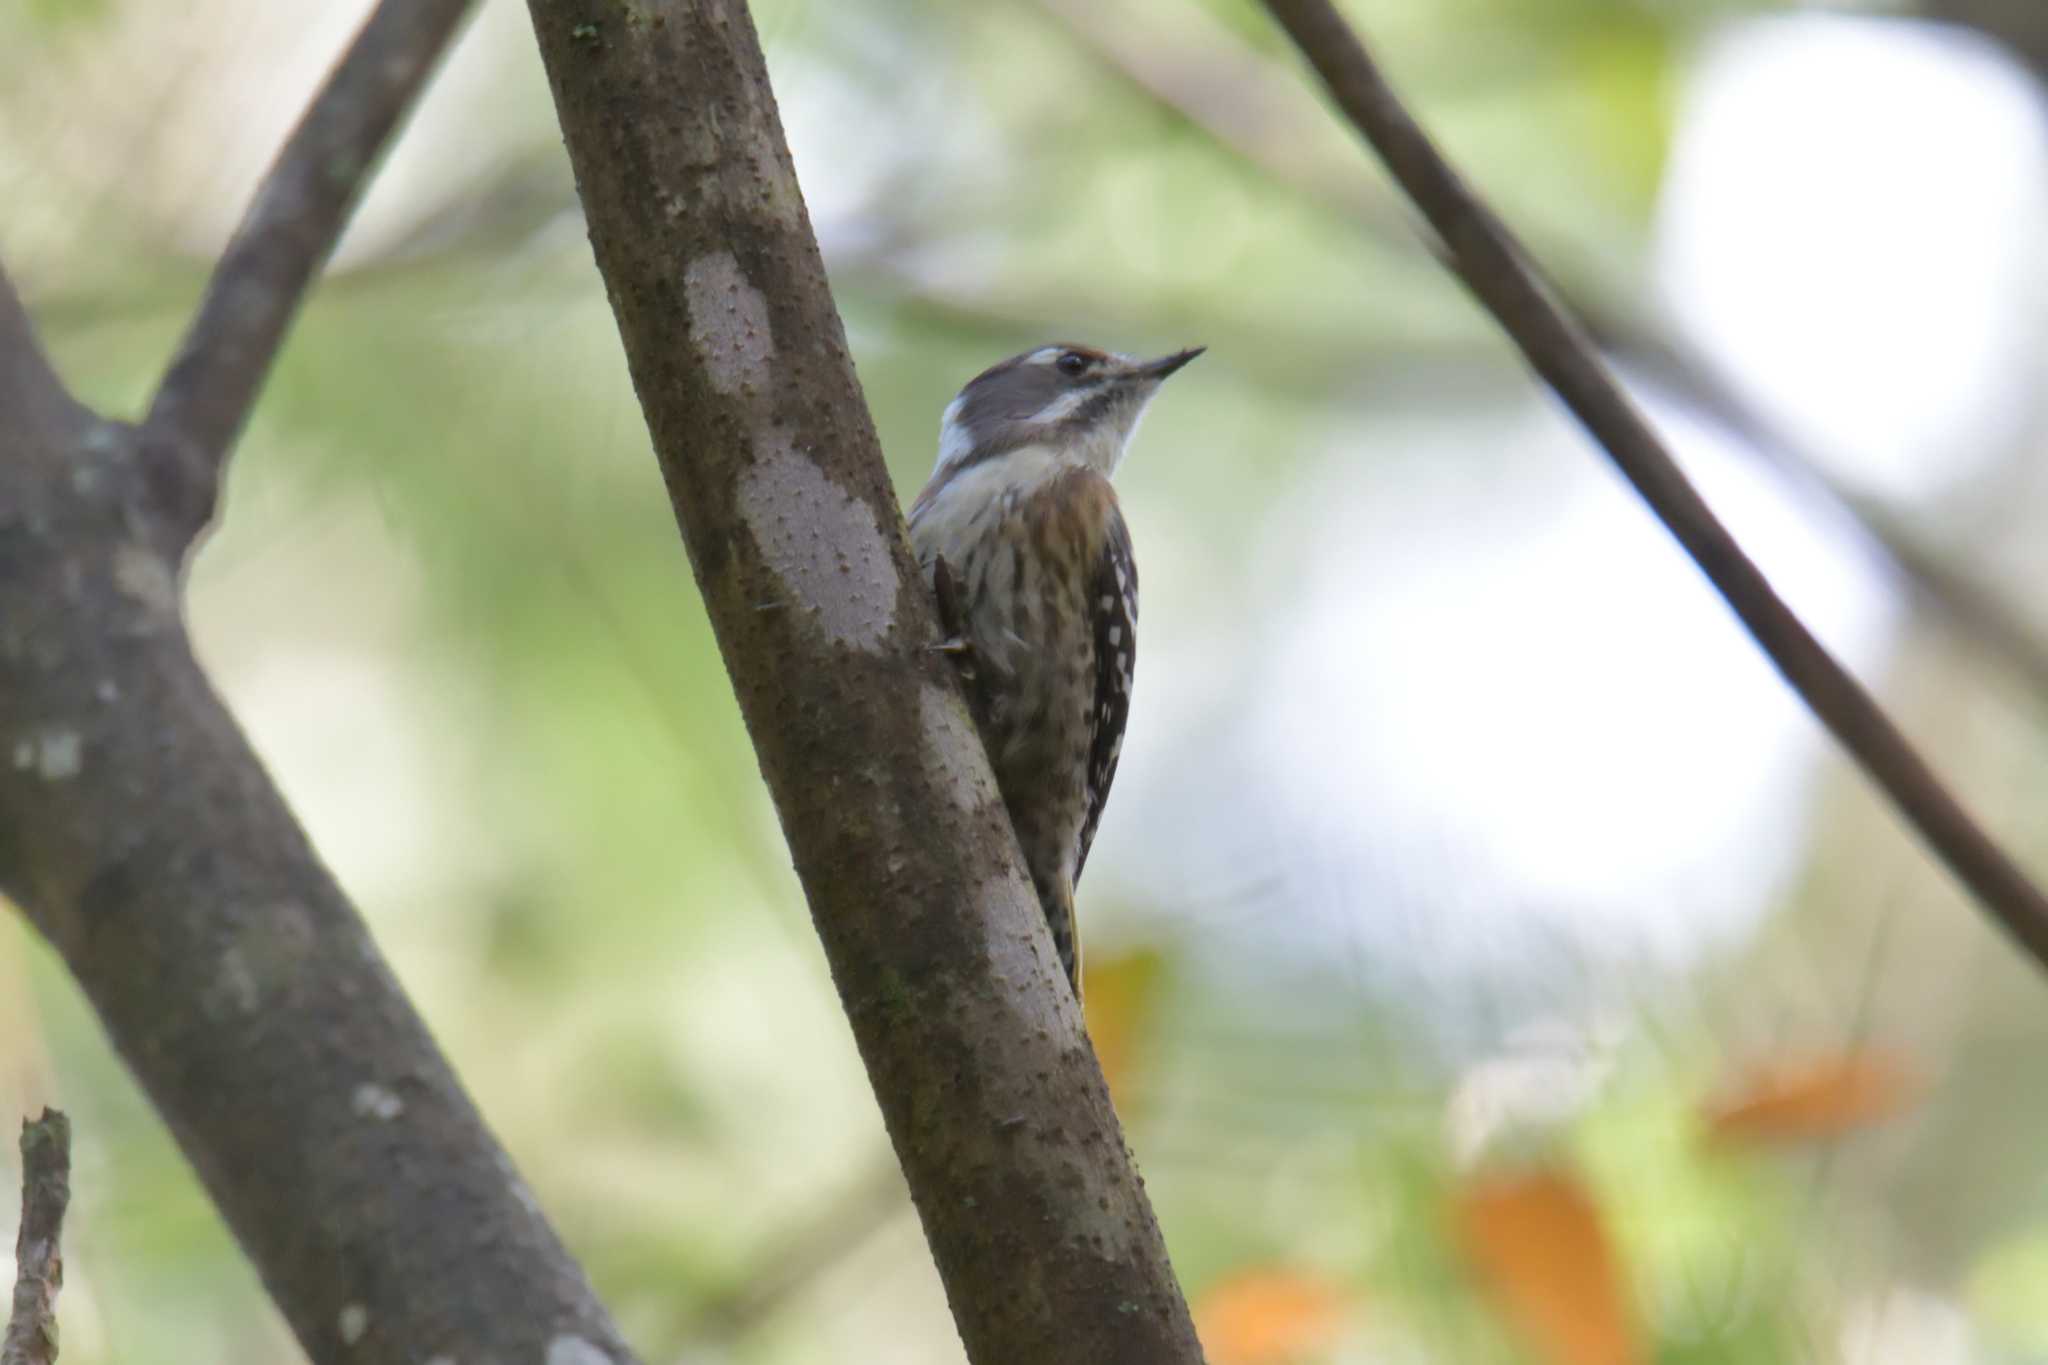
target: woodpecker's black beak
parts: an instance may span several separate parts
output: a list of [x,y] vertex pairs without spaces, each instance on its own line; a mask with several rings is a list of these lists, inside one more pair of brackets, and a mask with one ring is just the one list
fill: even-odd
[[1162,380],[1171,375],[1205,352],[1206,346],[1197,346],[1138,365],[1135,370],[1138,375],[1155,381]]

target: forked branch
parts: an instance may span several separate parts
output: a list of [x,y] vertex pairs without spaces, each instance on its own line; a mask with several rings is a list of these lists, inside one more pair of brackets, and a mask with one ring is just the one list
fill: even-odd
[[189,539],[213,517],[223,465],[254,404],[301,300],[338,239],[394,130],[425,84],[471,0],[382,0],[313,101],[271,166],[210,278],[203,300],[153,400],[143,428],[149,458],[179,465],[177,479],[159,479],[160,486],[176,487],[176,507],[168,509],[179,532]]
[[432,1040],[354,908],[319,858],[196,660],[184,627],[176,567],[213,505],[212,485],[293,313],[369,170],[465,7],[461,0],[385,0],[295,133],[222,264],[152,416],[152,433],[97,417],[70,400],[43,357],[21,305],[0,275],[0,697],[14,761],[0,764],[0,889],[60,955],[240,1242],[312,1362],[442,1359],[629,1364],[634,1356]]

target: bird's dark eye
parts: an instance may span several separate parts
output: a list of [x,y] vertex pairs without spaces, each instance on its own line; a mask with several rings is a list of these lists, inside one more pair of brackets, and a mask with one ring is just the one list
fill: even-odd
[[1062,373],[1071,377],[1077,377],[1086,372],[1090,365],[1090,358],[1077,351],[1066,351],[1059,356],[1055,364]]

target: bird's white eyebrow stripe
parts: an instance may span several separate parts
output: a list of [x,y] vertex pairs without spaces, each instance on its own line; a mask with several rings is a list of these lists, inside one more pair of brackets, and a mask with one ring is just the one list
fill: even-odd
[[1062,353],[1063,348],[1056,346],[1046,346],[1034,351],[1027,359],[1026,363],[1037,364],[1050,364]]
[[934,467],[934,474],[950,465],[962,463],[972,452],[973,444],[972,435],[959,421],[965,401],[964,394],[953,399],[944,411],[941,421],[941,436],[938,457]]
[[1045,424],[1059,421],[1071,415],[1082,404],[1094,396],[1093,389],[1076,389],[1059,395],[1041,409],[1029,420],[1034,424]]

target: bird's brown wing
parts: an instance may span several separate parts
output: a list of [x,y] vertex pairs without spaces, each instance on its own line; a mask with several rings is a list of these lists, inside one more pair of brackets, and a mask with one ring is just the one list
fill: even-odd
[[1096,678],[1086,788],[1086,814],[1079,833],[1075,876],[1076,882],[1085,863],[1117,769],[1123,737],[1129,713],[1135,654],[1135,629],[1138,605],[1138,578],[1127,527],[1112,500],[1104,526],[1102,544],[1089,585],[1088,610],[1092,626]]

